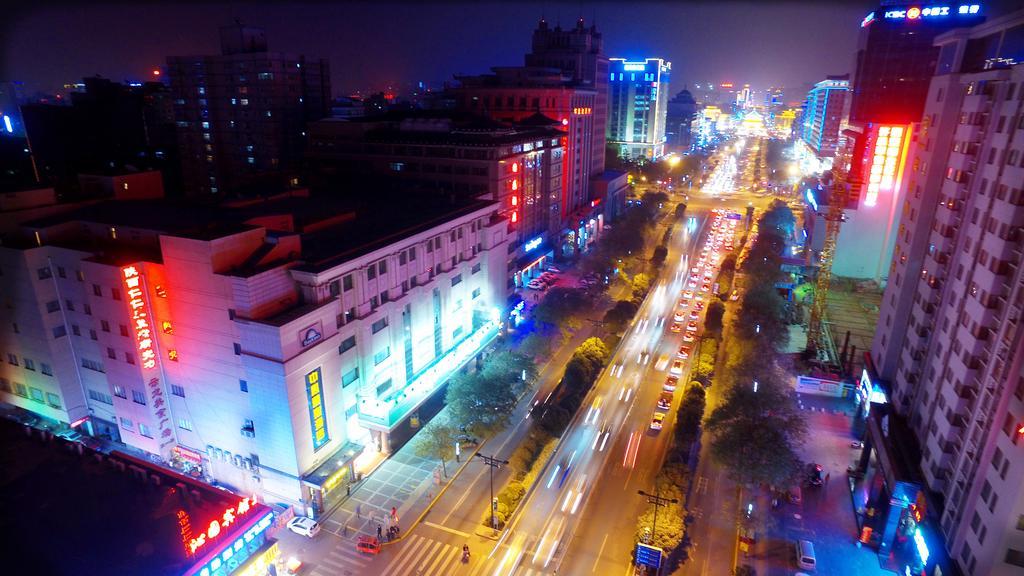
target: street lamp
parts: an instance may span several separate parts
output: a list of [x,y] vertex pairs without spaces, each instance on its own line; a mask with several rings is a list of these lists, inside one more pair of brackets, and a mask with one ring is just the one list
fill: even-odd
[[495,514],[497,506],[497,502],[493,494],[493,471],[500,466],[509,464],[509,462],[504,460],[500,460],[494,457],[481,454],[478,451],[474,456],[480,457],[489,468],[490,484],[490,489],[491,523],[492,529],[497,530]]
[[661,497],[659,494],[651,494],[647,493],[642,490],[638,490],[639,495],[647,497],[647,501],[655,506],[654,515],[652,525],[652,540],[656,534],[657,511],[660,507],[678,503],[678,499],[674,498],[670,499]]

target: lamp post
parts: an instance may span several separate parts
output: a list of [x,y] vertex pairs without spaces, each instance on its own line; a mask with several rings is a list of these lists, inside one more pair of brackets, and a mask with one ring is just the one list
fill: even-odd
[[657,494],[651,494],[647,493],[642,490],[638,490],[638,494],[647,498],[647,501],[655,506],[654,515],[652,525],[652,541],[656,534],[657,511],[660,507],[678,503],[678,499],[674,498],[670,499],[661,497]]
[[493,493],[493,471],[497,468],[504,464],[508,465],[508,461],[498,459],[492,456],[483,455],[478,452],[474,455],[484,460],[485,465],[489,466],[490,493],[491,519],[491,525],[493,530],[497,530],[495,517],[496,503]]

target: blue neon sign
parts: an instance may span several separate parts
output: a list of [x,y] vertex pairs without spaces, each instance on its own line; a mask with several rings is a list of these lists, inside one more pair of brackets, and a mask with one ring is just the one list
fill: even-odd
[[524,243],[524,251],[529,252],[535,249],[540,246],[543,241],[543,237],[536,237]]
[[808,202],[813,208],[816,212],[818,210],[818,206],[812,190],[808,188],[805,192],[805,195]]
[[[972,15],[980,12],[980,4],[959,5],[954,12],[953,7],[946,5],[919,7],[915,6],[903,9],[888,10],[884,12],[884,18],[892,20],[916,20],[924,18],[946,17],[954,14],[963,15]],[[874,13],[872,13],[862,21],[862,27],[866,26],[872,22],[874,18]]]
[[917,527],[914,532],[913,537],[914,542],[923,565],[927,564],[930,552],[924,539],[921,528]]

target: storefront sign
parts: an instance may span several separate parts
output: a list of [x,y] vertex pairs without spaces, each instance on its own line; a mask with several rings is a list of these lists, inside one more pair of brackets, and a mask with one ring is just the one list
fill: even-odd
[[919,526],[914,530],[913,539],[920,558],[922,563],[923,564],[927,564],[930,554],[927,544],[924,539],[921,527]]
[[305,376],[310,417],[313,440],[313,450],[317,450],[330,441],[328,433],[325,410],[325,404],[322,392],[321,368],[317,368]]
[[524,251],[529,252],[539,247],[543,241],[543,237],[536,237],[524,243]]
[[199,465],[202,465],[202,455],[196,451],[180,446],[176,446],[174,449],[174,453],[183,460]]
[[[212,576],[216,574],[232,574],[241,567],[262,548],[266,540],[265,532],[272,525],[274,517],[273,511],[269,511],[262,517],[253,521],[252,526],[234,540],[222,544],[217,554],[200,566],[194,567],[184,574],[187,576]],[[263,574],[262,572],[246,569],[241,575]],[[269,560],[273,560],[279,552],[270,552]],[[265,562],[268,557],[260,556]]]
[[[255,497],[251,498],[244,498],[236,504],[225,509],[222,514],[210,521],[203,532],[188,540],[188,551],[193,555],[216,539],[221,532],[234,524],[236,520],[249,514],[256,503]],[[181,524],[180,513],[179,514],[179,524]],[[181,531],[184,535],[184,526]]]

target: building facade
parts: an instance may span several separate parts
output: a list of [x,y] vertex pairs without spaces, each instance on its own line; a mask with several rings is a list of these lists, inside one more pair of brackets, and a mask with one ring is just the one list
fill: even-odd
[[594,119],[591,130],[590,174],[599,175],[605,170],[605,155],[608,102],[608,86],[607,79],[609,61],[603,50],[603,38],[594,25],[587,29],[581,17],[573,29],[563,29],[556,25],[552,30],[542,18],[532,36],[532,51],[524,57],[526,67],[554,68],[568,74],[578,84],[591,87],[596,92],[593,110]]
[[688,151],[691,146],[691,128],[697,113],[697,104],[690,92],[684,89],[668,102],[666,116],[666,143],[668,147],[680,152]]
[[839,169],[846,172],[849,189],[849,201],[834,258],[833,274],[885,283],[904,196],[898,184],[906,170],[906,154],[914,123],[920,122],[928,85],[939,58],[939,48],[932,44],[936,36],[953,28],[974,25],[985,19],[978,4],[966,4],[925,9],[908,3],[882,5],[862,20],[851,90],[849,128],[842,134],[849,159]]
[[497,333],[507,297],[507,224],[493,201],[425,202],[402,198],[410,213],[394,213],[394,200],[344,211],[323,199],[287,197],[224,208],[182,206],[160,201],[109,202],[25,225],[19,238],[0,249],[4,296],[13,314],[0,335],[5,362],[0,367],[0,397],[3,401],[156,455],[182,467],[271,501],[297,505],[304,512],[319,513],[343,492],[361,455],[386,453],[412,435],[411,418],[428,417],[441,406],[439,392],[449,375],[475,356]]
[[1021,227],[1024,223],[1024,162],[1021,157],[1024,72],[1021,33],[1024,28],[1024,11],[936,37],[935,46],[941,55],[924,101],[922,122],[915,126],[904,185],[906,195],[871,355],[880,379],[890,384],[893,407],[905,416],[922,449],[921,472],[932,497],[947,549],[965,575],[1016,575],[1024,565],[1024,386],[1024,334],[1019,323],[1024,300]]
[[298,171],[304,150],[307,122],[329,116],[330,100],[329,66],[326,60],[299,55],[268,51],[263,30],[236,25],[221,29],[221,54],[204,56],[173,56],[166,60],[173,96],[184,187],[187,194],[195,196],[244,195],[298,185]]
[[653,161],[665,154],[667,112],[671,63],[658,58],[649,58],[643,61],[629,62],[621,58],[611,58],[609,68],[609,105],[608,140],[619,148],[621,155],[630,158],[646,158]]
[[844,122],[846,95],[849,90],[848,76],[834,76],[817,83],[807,95],[805,112],[803,118],[801,139],[817,157],[830,159],[834,156],[839,139],[840,125]]

